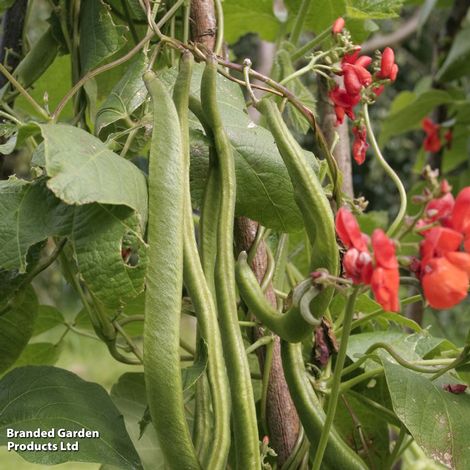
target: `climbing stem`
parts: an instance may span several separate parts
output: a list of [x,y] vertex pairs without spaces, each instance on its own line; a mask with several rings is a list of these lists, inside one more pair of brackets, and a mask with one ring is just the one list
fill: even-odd
[[346,307],[340,346],[334,371],[332,388],[329,399],[326,417],[312,467],[312,470],[320,470],[335,415],[340,393],[341,378],[347,351],[348,340],[350,335],[355,303],[359,291],[359,287],[354,287],[348,299]]
[[394,183],[398,189],[400,200],[400,208],[398,214],[388,230],[388,235],[393,236],[396,232],[402,221],[406,213],[407,201],[407,195],[403,184],[398,176],[382,155],[381,151],[375,137],[371,124],[369,116],[367,102],[363,106],[363,112],[368,135],[373,149],[379,162],[384,170]]

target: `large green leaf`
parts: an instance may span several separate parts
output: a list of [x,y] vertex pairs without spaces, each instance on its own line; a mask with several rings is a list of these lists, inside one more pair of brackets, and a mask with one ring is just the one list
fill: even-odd
[[156,433],[152,425],[146,427],[141,437],[140,434],[140,423],[145,413],[147,406],[147,400],[143,373],[125,373],[120,377],[118,381],[111,389],[111,398],[124,417],[126,427],[140,457],[145,470],[163,470],[165,467],[163,455],[161,451]]
[[[237,195],[236,214],[246,216],[258,221],[268,227],[286,232],[297,231],[303,227],[302,217],[294,199],[293,188],[285,166],[270,132],[266,129],[252,122],[249,118],[244,108],[244,98],[239,86],[219,75],[217,91],[220,109],[227,134],[233,146],[236,169],[237,183]],[[203,165],[207,167],[208,151],[203,155],[201,151],[204,146],[204,140],[199,139],[198,144],[198,162],[193,153],[191,165]],[[193,75],[192,92],[195,96],[199,96],[200,78],[203,66],[197,66]],[[313,169],[318,170],[318,163],[312,154],[308,154]],[[200,168],[196,171],[202,176],[206,172]]]
[[39,451],[35,452],[21,451],[21,455],[26,461],[47,465],[51,465],[71,461],[108,463],[123,469],[133,470],[142,468],[140,460],[125,428],[123,417],[103,388],[98,384],[86,382],[71,372],[58,368],[46,366],[28,366],[12,370],[0,382],[0,445],[5,445],[9,442],[25,443],[24,439],[7,438],[6,432],[8,428],[16,430],[37,430],[64,429],[68,431],[78,431],[82,430],[97,431],[100,437],[92,438],[74,438],[68,439],[57,437],[32,439],[38,443],[42,443],[79,442],[79,451],[65,451],[55,452]]
[[124,35],[127,29],[123,26],[114,24],[113,20],[109,11],[109,6],[102,0],[85,0],[81,2],[80,13],[80,62],[82,73],[94,68],[117,51],[124,45],[125,39]]
[[95,128],[95,132],[98,136],[104,128],[117,121],[130,119],[133,112],[142,105],[147,96],[147,90],[143,81],[142,76],[147,66],[147,60],[143,54],[138,54],[129,64],[127,71],[113,89],[99,109],[96,116]]
[[38,315],[35,323],[33,335],[35,336],[39,335],[56,327],[60,325],[64,327],[65,321],[63,314],[55,307],[48,305],[40,305],[38,309]]
[[32,343],[28,344],[13,366],[14,368],[30,365],[54,365],[59,359],[63,345],[62,343],[56,344],[45,342],[40,342],[36,343]]
[[442,90],[429,90],[417,95],[412,95],[407,91],[405,100],[400,99],[400,94],[395,100],[400,100],[400,104],[396,106],[397,110],[393,112],[384,120],[380,136],[380,142],[384,144],[393,136],[420,127],[420,123],[423,118],[432,111],[434,107],[444,104],[452,103],[454,100],[450,94]]
[[[11,179],[0,183],[0,267],[7,269],[18,269],[21,273],[27,269],[26,258],[29,248],[33,245],[51,236],[69,237],[72,244],[80,273],[90,290],[106,307],[117,308],[143,291],[146,262],[145,246],[141,228],[134,211],[126,206],[112,206],[100,204],[87,204],[80,206],[67,206],[48,189],[42,181],[31,183],[21,180]],[[131,257],[129,261],[123,259],[122,248],[129,249]]]
[[34,184],[14,178],[4,181],[0,181],[0,267],[4,269],[17,269],[21,272],[26,272],[26,255],[31,246],[46,239],[50,235],[66,235],[66,227],[70,226],[72,213],[68,207],[63,204],[42,184],[38,183]]
[[[355,362],[373,345],[377,343],[386,343],[401,357],[409,361],[421,359],[442,344],[448,342],[441,338],[436,338],[425,332],[415,333],[411,335],[395,330],[388,330],[386,331],[376,331],[356,334],[351,336],[348,345],[348,349],[347,353],[350,359]],[[389,354],[382,349],[378,349],[373,352],[382,358],[385,357],[390,360],[393,360]],[[372,361],[366,361],[366,368],[373,368],[378,366],[373,364]]]
[[260,38],[269,41],[275,41],[281,24],[274,14],[273,5],[272,0],[259,0],[255,1],[249,0],[225,0],[223,3],[225,29],[224,34],[225,39],[230,43],[234,43],[242,36],[250,32],[259,34]]
[[33,333],[35,318],[36,320],[38,304],[36,296],[32,288],[27,288],[26,290],[19,292],[9,305],[7,309],[0,314],[0,374],[8,369],[18,358],[26,346]]
[[[73,229],[71,233],[72,241],[79,270],[89,289],[104,305],[110,308],[117,308],[135,297],[143,291],[146,267],[146,246],[143,241],[137,217],[130,209],[122,206],[109,206],[94,204],[76,208]],[[132,263],[126,263],[122,254],[122,249],[131,249]]]
[[452,381],[448,375],[432,383],[428,377],[387,361],[383,361],[386,378],[391,396],[394,411],[406,427],[421,448],[425,451],[426,455],[448,468],[458,470],[467,470],[470,466],[470,448],[468,444],[468,424],[470,420],[470,394],[464,393],[459,395],[453,394],[443,389],[443,385]]
[[346,10],[348,18],[369,19],[381,19],[399,16],[399,12],[405,0],[346,0]]
[[470,71],[470,27],[468,26],[458,32],[453,42],[450,50],[444,62],[436,75],[437,80],[443,82],[447,82],[467,75]]
[[136,166],[109,150],[100,140],[83,130],[72,126],[60,124],[45,124],[40,126],[44,138],[46,169],[49,179],[47,184],[57,197],[68,204],[75,204],[79,205],[97,202],[104,204],[125,205],[135,210],[145,222],[147,215],[147,188],[145,176]]

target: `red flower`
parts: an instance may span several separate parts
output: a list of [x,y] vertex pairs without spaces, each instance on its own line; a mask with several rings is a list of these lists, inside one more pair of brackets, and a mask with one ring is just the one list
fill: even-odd
[[371,241],[375,260],[372,259],[367,246],[366,235],[361,233],[360,228],[355,218],[350,211],[344,208],[340,208],[336,217],[336,230],[342,242],[348,249],[343,258],[343,266],[346,276],[352,279],[355,284],[361,283],[370,285],[376,299],[386,311],[399,311],[398,293],[399,287],[399,273],[394,244],[381,229],[377,229],[373,232]]
[[420,273],[425,297],[433,308],[449,308],[457,304],[467,296],[470,274],[470,254],[460,251],[463,242],[464,249],[470,252],[470,186],[460,192],[455,201],[450,192],[450,187],[447,182],[443,180],[441,187],[442,197],[432,200],[426,207],[426,218],[420,221],[421,224],[436,223],[441,224],[422,232],[424,239],[420,245],[420,250],[422,259]]
[[375,267],[371,280],[371,287],[374,294],[375,298],[385,311],[398,312],[399,308],[398,292],[399,288],[399,273],[398,268],[394,269],[386,269],[379,267]]
[[341,207],[336,214],[336,231],[340,239],[347,249],[353,247],[360,251],[368,251],[366,237],[361,233],[359,225],[355,217],[348,209]]
[[425,211],[426,219],[425,217],[426,224],[432,223],[438,221],[442,222],[446,227],[450,221],[446,222],[450,217],[452,213],[455,204],[454,198],[450,192],[447,192],[444,196],[431,200],[427,205]]
[[434,123],[431,119],[427,117],[421,121],[422,129],[426,132],[426,137],[424,141],[424,150],[431,152],[438,152],[441,148],[442,144],[439,136],[439,132],[440,126]]
[[341,32],[343,29],[345,25],[345,20],[341,17],[340,17],[336,19],[333,24],[332,29],[333,34],[337,34]]
[[422,284],[426,299],[433,308],[444,309],[452,307],[456,305],[466,298],[469,285],[469,279],[467,273],[452,263],[445,257],[430,259],[425,265],[423,269]]
[[344,118],[345,114],[352,119],[355,119],[353,108],[355,106],[359,103],[361,98],[359,94],[357,95],[351,95],[344,89],[340,89],[338,85],[329,92],[329,96],[332,101],[334,105],[337,119],[337,125],[342,123]]
[[367,135],[365,127],[357,128],[359,127],[353,127],[352,131],[354,135],[353,148],[353,156],[357,164],[361,165],[365,161],[366,153],[367,149],[369,146],[366,140]]
[[395,63],[395,58],[393,49],[388,47],[384,49],[382,55],[381,64],[381,68],[377,75],[378,78],[385,79],[390,79],[391,81],[395,81],[398,71],[398,67]]

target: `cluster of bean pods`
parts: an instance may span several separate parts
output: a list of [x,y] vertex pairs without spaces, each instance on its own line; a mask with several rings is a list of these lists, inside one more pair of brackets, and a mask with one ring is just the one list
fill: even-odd
[[[311,335],[313,326],[319,323],[332,298],[332,288],[319,289],[306,280],[293,290],[291,307],[282,314],[269,305],[247,261],[246,253],[242,253],[236,264],[233,251],[233,228],[235,212],[236,182],[234,158],[218,107],[217,88],[217,61],[208,58],[201,82],[200,102],[189,94],[194,57],[186,52],[181,56],[179,72],[172,97],[164,83],[151,71],[146,72],[144,79],[153,103],[153,131],[149,161],[149,218],[148,225],[149,265],[147,275],[144,339],[144,368],[150,414],[168,467],[172,469],[225,469],[230,451],[239,470],[261,469],[260,440],[250,370],[239,323],[238,308],[239,296],[259,322],[281,337],[283,365],[291,394],[313,453],[322,430],[325,414],[306,376],[300,341]],[[339,252],[336,243],[332,211],[318,178],[306,160],[302,150],[289,131],[276,104],[264,98],[255,105],[264,117],[282,156],[295,190],[295,199],[303,215],[312,250],[312,270],[322,268],[335,275],[339,268]],[[183,283],[190,295],[198,321],[198,334],[207,346],[208,364],[206,373],[196,384],[196,418],[192,433],[185,416],[185,405],[180,368],[180,321]],[[189,109],[199,118],[211,142],[209,171],[201,211],[198,244],[195,237],[189,185],[190,160],[188,115]],[[365,465],[336,432],[331,432],[323,462],[329,468],[366,469]]]

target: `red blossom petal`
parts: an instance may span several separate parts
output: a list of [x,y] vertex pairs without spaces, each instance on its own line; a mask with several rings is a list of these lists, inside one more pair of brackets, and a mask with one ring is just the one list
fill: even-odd
[[453,265],[466,272],[470,278],[470,254],[462,252],[449,252],[444,255]]
[[444,256],[446,253],[451,252],[458,251],[463,239],[463,235],[460,233],[452,229],[443,227],[434,227],[427,231],[426,230],[425,239],[421,242],[420,249],[423,260],[436,257]]
[[470,228],[470,187],[466,187],[459,193],[456,199],[452,215],[452,227],[456,230],[463,232]]
[[378,74],[378,78],[391,78],[391,75],[394,75],[396,78],[396,73],[398,72],[398,68],[394,69],[394,62],[395,58],[393,49],[388,47],[384,49],[382,55],[381,64],[381,68]]
[[372,235],[372,245],[375,259],[377,266],[387,269],[394,269],[398,268],[398,262],[396,256],[396,250],[394,242],[388,237],[382,229],[375,229]]
[[453,195],[448,191],[444,196],[431,200],[427,205],[425,211],[426,217],[429,223],[450,217],[455,203]]
[[371,64],[372,60],[372,58],[368,56],[364,55],[365,56],[360,56],[353,64],[361,67],[366,68]]
[[368,251],[367,245],[362,235],[358,222],[352,213],[347,208],[341,207],[336,214],[336,231],[340,239],[347,248],[353,247],[360,251]]
[[425,297],[429,303],[433,308],[440,309],[450,308],[456,305],[466,298],[469,284],[469,279],[467,274],[448,260],[447,258],[442,257],[432,259],[427,262],[423,269],[422,285]]
[[369,146],[366,140],[367,135],[365,127],[358,128],[354,126],[352,130],[354,135],[353,148],[353,156],[357,164],[361,165],[365,160],[367,150]]
[[375,299],[382,307],[386,311],[399,312],[399,301],[398,297],[399,285],[399,273],[398,269],[386,269],[379,267],[374,269],[371,280],[371,288],[374,294]]
[[348,67],[345,66],[344,71],[344,83],[346,90],[349,95],[356,95],[361,92],[362,86],[361,82],[358,76],[355,70],[352,65],[346,64],[350,66]]

